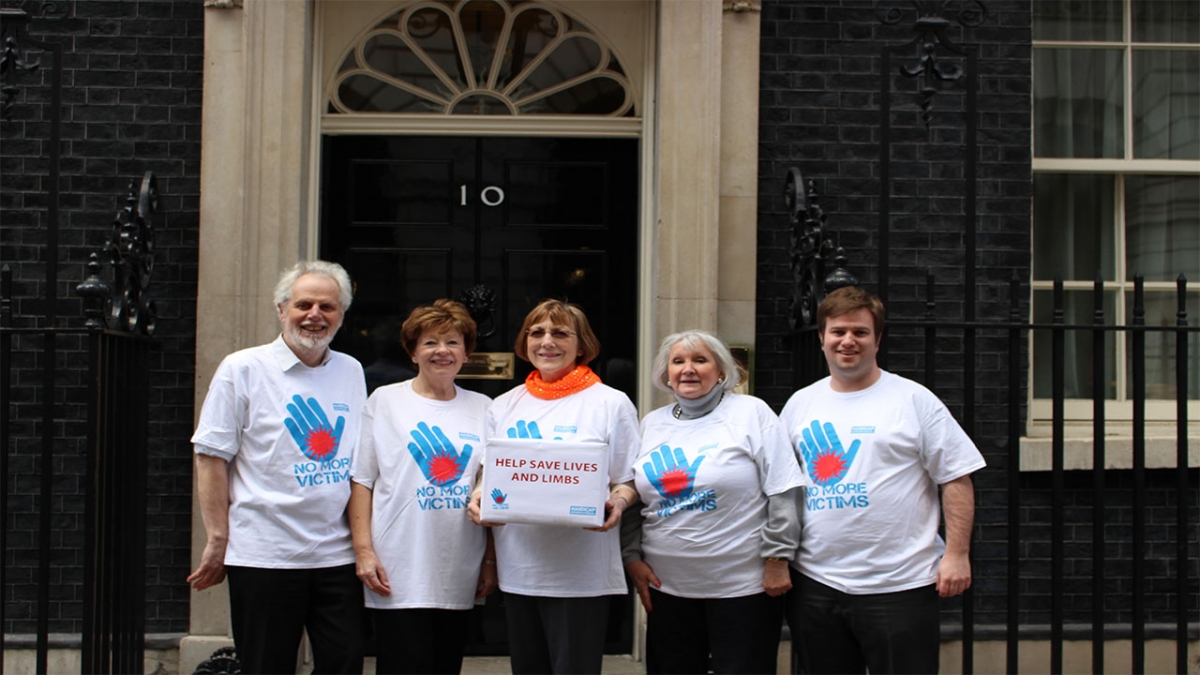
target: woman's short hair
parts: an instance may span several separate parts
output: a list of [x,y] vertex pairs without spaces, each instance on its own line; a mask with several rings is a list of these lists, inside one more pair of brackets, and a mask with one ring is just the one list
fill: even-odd
[[532,326],[548,319],[554,324],[568,327],[575,332],[579,340],[580,355],[576,359],[576,365],[587,365],[600,354],[600,342],[593,331],[585,314],[581,308],[571,303],[553,299],[546,299],[535,306],[526,317],[515,340],[514,351],[517,357],[525,361],[530,361],[527,349],[527,332]]
[[274,300],[276,307],[282,307],[289,302],[294,284],[302,276],[309,274],[324,276],[335,281],[339,287],[339,301],[340,309],[343,313],[350,308],[353,297],[353,289],[351,280],[345,269],[339,264],[322,260],[307,260],[298,262],[281,274],[274,291]]
[[420,306],[414,309],[403,323],[400,332],[400,341],[410,357],[414,356],[420,336],[430,331],[436,335],[446,332],[456,332],[462,334],[465,351],[468,356],[472,354],[476,345],[477,329],[476,324],[463,304],[449,299],[439,299],[428,305]]
[[703,330],[693,329],[672,334],[663,339],[653,362],[652,371],[653,384],[662,391],[673,392],[667,382],[670,351],[677,345],[681,344],[690,351],[700,346],[706,347],[712,354],[724,380],[721,386],[727,391],[736,387],[740,381],[740,371],[727,345],[713,334]]
[[878,297],[869,293],[860,287],[854,286],[848,286],[833,290],[819,305],[817,315],[819,332],[823,335],[827,319],[863,309],[867,309],[873,317],[874,331],[877,339],[881,336],[884,330],[886,314],[883,303]]

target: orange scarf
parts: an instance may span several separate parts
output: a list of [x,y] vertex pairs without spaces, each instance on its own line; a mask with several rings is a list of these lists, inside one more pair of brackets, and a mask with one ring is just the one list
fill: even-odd
[[568,374],[556,381],[548,383],[543,381],[538,370],[531,372],[525,381],[525,385],[530,393],[537,398],[544,400],[550,400],[559,399],[581,391],[602,381],[587,365],[579,365]]

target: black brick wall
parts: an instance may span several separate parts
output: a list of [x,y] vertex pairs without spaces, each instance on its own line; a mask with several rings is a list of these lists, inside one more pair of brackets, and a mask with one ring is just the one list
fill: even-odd
[[[797,351],[818,348],[789,333],[787,320],[792,289],[789,250],[790,227],[782,195],[787,169],[796,166],[817,185],[829,230],[846,250],[850,269],[870,291],[879,293],[880,265],[888,265],[888,321],[920,321],[925,313],[927,271],[936,275],[934,319],[944,322],[963,320],[964,254],[965,81],[939,84],[928,129],[923,123],[915,79],[891,76],[891,183],[890,256],[879,260],[881,51],[914,40],[912,3],[898,2],[764,0],[761,36],[756,393],[778,410],[799,386]],[[1027,319],[1031,237],[1031,44],[1029,2],[1017,0],[987,0],[987,21],[975,28],[960,28],[955,11],[972,3],[945,3],[954,42],[978,49],[977,124],[977,319],[1007,321],[1012,274],[1020,278],[1020,314]],[[1007,413],[1008,344],[1003,331],[980,331],[974,353],[965,360],[962,336],[944,328],[938,334],[934,380],[925,378],[924,342],[920,329],[892,327],[886,332],[886,368],[929,385],[962,421],[964,409],[963,368],[975,369],[975,438],[990,466],[974,476],[978,505],[975,536],[975,617],[978,624],[1004,624],[1007,604]],[[1049,541],[1051,488],[1049,473],[1027,473],[1021,477],[1022,624],[1049,623]],[[1174,473],[1149,471],[1147,501],[1147,621],[1172,622],[1176,598],[1169,583],[1174,571]],[[1066,493],[1066,622],[1090,622],[1091,475],[1068,475]],[[1132,481],[1128,472],[1110,472],[1105,519],[1113,559],[1106,607],[1111,622],[1130,622],[1129,561]],[[1200,610],[1196,534],[1190,533],[1191,616]],[[916,64],[917,47],[892,55],[892,68]],[[880,17],[891,7],[906,11],[898,25],[885,25]],[[959,602],[946,602],[945,623],[959,622]],[[1023,383],[1028,365],[1022,337],[1020,375]],[[1194,524],[1199,500],[1194,489],[1189,496]]]
[[[184,582],[190,558],[191,502],[190,438],[193,409],[195,310],[197,262],[201,90],[203,58],[203,5],[193,0],[88,0],[68,3],[65,18],[35,17],[29,30],[36,39],[64,44],[64,73],[58,286],[60,327],[83,327],[82,307],[73,288],[85,278],[87,257],[106,241],[115,213],[124,206],[129,183],[154,170],[160,190],[159,213],[152,218],[157,250],[150,291],[159,311],[151,364],[146,629],[151,632],[187,631],[189,590]],[[22,327],[42,326],[50,124],[49,54],[38,72],[20,74],[20,90],[11,121],[0,123],[0,260],[13,268],[14,325]],[[39,338],[21,336],[10,365],[14,384],[13,452],[4,522],[8,535],[5,633],[34,631],[41,384]],[[83,480],[85,465],[81,436],[86,412],[84,343],[76,338],[60,338],[55,397],[60,402],[55,457],[51,632],[79,632],[81,611]],[[37,13],[42,3],[27,2],[25,8]]]
[[[159,177],[160,213],[154,219],[158,252],[151,290],[160,312],[152,373],[148,524],[147,631],[187,630],[191,479],[189,437],[192,429],[203,21],[199,0],[88,0],[69,4],[68,18],[34,20],[34,35],[66,45],[59,282],[63,325],[82,325],[81,308],[72,287],[84,278],[86,257],[104,241],[130,181],[153,169]],[[765,1],[762,15],[757,393],[778,409],[795,388],[793,339],[786,330],[791,274],[788,264],[788,223],[781,196],[783,177],[793,164],[818,183],[831,230],[838,232],[854,272],[875,292],[878,275],[879,49],[911,40],[911,16],[896,26],[884,26],[872,1]],[[935,98],[933,124],[926,130],[915,101],[914,81],[896,77],[893,86],[892,211],[889,297],[892,320],[917,320],[924,310],[925,271],[937,273],[937,317],[957,320],[962,308],[963,85],[947,84]],[[1027,2],[992,0],[986,24],[953,37],[979,49],[978,317],[997,320],[1007,317],[1009,279],[1014,269],[1027,284],[1030,246],[1029,17]],[[44,73],[22,74],[13,120],[0,125],[0,262],[14,268],[14,324],[40,326],[45,230],[49,81]],[[990,465],[977,476],[976,610],[979,623],[1003,622],[1007,502],[1004,391],[1008,347],[996,333],[983,333],[972,360],[977,374],[977,437]],[[8,530],[5,633],[33,630],[40,395],[38,340],[22,336],[13,359],[14,444],[4,525]],[[82,531],[82,342],[63,338],[56,391],[63,419],[56,458],[52,632],[79,632]],[[1050,481],[1045,473],[1022,476],[1024,623],[1047,622]],[[1170,472],[1150,471],[1148,511],[1150,620],[1169,621],[1175,600],[1165,580],[1175,573],[1169,555],[1175,501]],[[1078,474],[1067,478],[1069,621],[1086,621],[1089,608],[1090,481]],[[1130,478],[1116,472],[1107,504],[1114,561],[1113,621],[1128,621],[1127,570]],[[942,336],[934,387],[962,419],[962,340]],[[889,368],[924,381],[920,338],[910,330],[889,331]],[[1194,582],[1187,603],[1200,608]],[[1200,558],[1193,538],[1192,565]]]

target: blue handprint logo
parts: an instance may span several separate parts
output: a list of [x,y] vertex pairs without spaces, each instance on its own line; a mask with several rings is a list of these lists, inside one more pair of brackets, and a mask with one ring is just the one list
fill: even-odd
[[643,463],[643,469],[649,481],[664,498],[672,499],[688,497],[693,491],[698,467],[704,459],[704,455],[699,455],[690,464],[681,448],[672,449],[664,443],[658,450],[651,453],[651,462]]
[[435,426],[431,429],[427,423],[421,421],[411,433],[414,440],[408,444],[408,449],[424,475],[431,484],[441,487],[453,485],[461,478],[469,462],[472,452],[472,445],[464,444],[461,455],[439,427]]
[[491,493],[491,496],[495,504],[503,504],[507,498],[507,495],[498,488],[494,488]]
[[507,429],[507,438],[534,439],[542,439],[542,437],[536,421],[531,421],[527,423],[525,420],[518,420],[515,427],[511,427]]
[[813,421],[810,429],[802,429],[803,440],[800,444],[800,449],[812,480],[819,485],[831,485],[840,482],[847,474],[861,445],[861,440],[857,439],[851,444],[848,453],[844,448],[831,422],[823,425],[818,421]]
[[345,424],[344,416],[338,416],[336,427],[331,426],[327,416],[315,398],[310,398],[306,401],[299,395],[294,395],[291,403],[285,406],[292,417],[284,420],[285,425],[304,454],[313,461],[326,461],[336,456]]

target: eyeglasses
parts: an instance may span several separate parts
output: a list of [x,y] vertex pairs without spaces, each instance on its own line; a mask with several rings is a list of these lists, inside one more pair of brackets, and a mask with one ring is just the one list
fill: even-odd
[[[574,336],[576,334],[568,329],[554,327],[548,331],[552,339],[556,341],[564,341]],[[527,337],[536,340],[541,340],[547,335],[547,330],[540,328],[535,328],[526,330]]]

